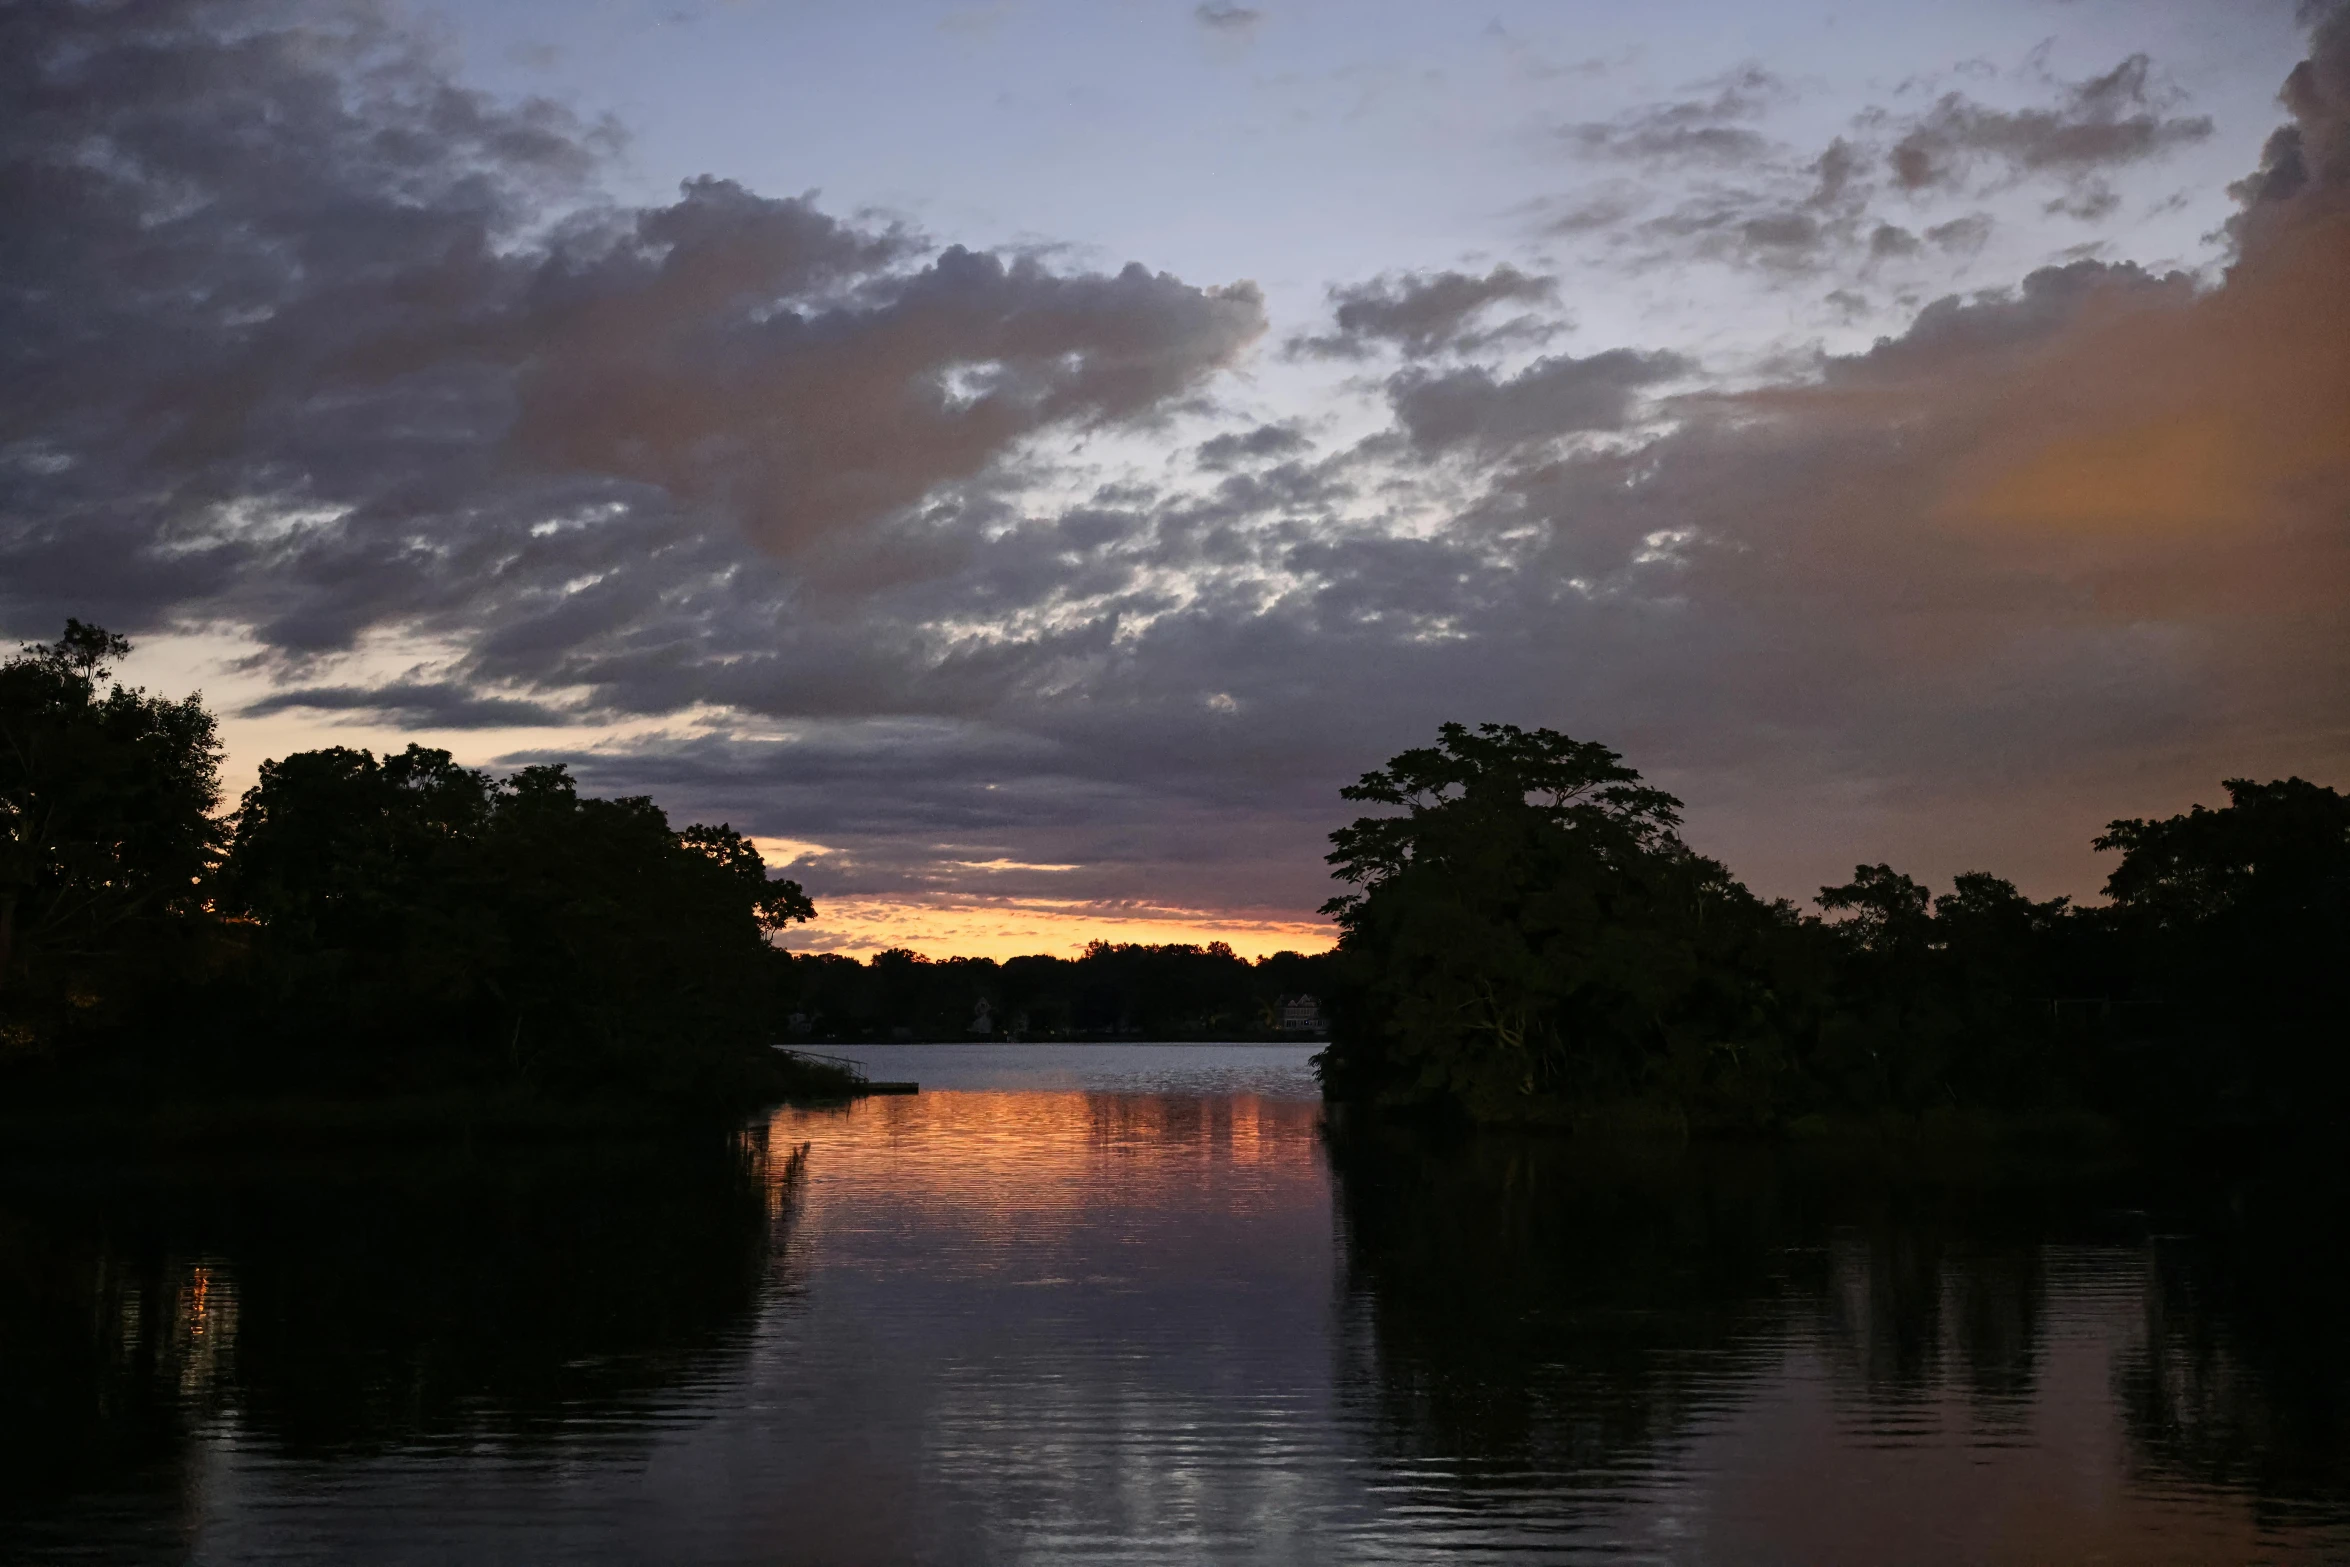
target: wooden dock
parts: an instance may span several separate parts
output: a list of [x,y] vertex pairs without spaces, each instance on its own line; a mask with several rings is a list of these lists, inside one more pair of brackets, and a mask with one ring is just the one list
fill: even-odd
[[853,1095],[910,1095],[919,1093],[919,1084],[911,1081],[874,1081],[869,1078],[862,1063],[846,1058],[774,1044],[773,1049],[789,1057],[820,1064],[842,1071],[854,1079]]

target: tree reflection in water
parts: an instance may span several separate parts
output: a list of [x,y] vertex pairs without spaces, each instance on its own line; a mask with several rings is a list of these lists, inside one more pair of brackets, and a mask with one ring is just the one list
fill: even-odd
[[2339,1516],[2350,1507],[2350,1342],[2345,1339],[2345,1312],[2350,1306],[2350,1260],[2343,1247],[2350,1230],[2350,1175],[2337,1148],[2294,1147],[2243,1171],[2198,1183],[2172,1207],[2151,1249],[2146,1337],[2118,1367],[2114,1385],[2139,1455],[2150,1472],[2250,1492],[2271,1516],[2287,1522]]
[[0,1556],[69,1524],[75,1543],[121,1551],[182,1536],[195,1485],[192,1437],[205,1430],[297,1460],[404,1451],[561,1449],[563,1443],[648,1440],[655,1423],[739,1362],[756,1304],[781,1271],[805,1149],[769,1149],[763,1129],[690,1141],[419,1151],[139,1168],[11,1170],[0,1188],[0,1378],[9,1418],[0,1422]]
[[1353,1364],[1345,1385],[1375,1399],[1395,1456],[1458,1455],[1464,1479],[1538,1471],[1569,1485],[1606,1473],[1668,1440],[1700,1396],[1738,1383],[1761,1327],[1782,1309],[1785,1237],[1779,1203],[1767,1183],[1703,1182],[1681,1157],[1592,1161],[1561,1140],[1482,1133],[1462,1139],[1340,1122],[1327,1135],[1344,1234],[1348,1292],[1361,1329],[1341,1341]]
[[[2048,1407],[2068,1398],[2100,1420],[2115,1406],[2116,1479],[2165,1497],[2215,1489],[2246,1495],[2258,1526],[2341,1525],[2350,1495],[2350,1351],[2343,1346],[2345,1178],[2287,1154],[2266,1155],[2257,1173],[2214,1179],[2243,1157],[2167,1156],[2127,1167],[1991,1157],[1835,1156],[1760,1146],[1602,1151],[1556,1137],[1404,1129],[1340,1117],[1327,1130],[1346,1272],[1340,1381],[1386,1465],[1421,1505],[1476,1514],[1534,1536],[1600,1527],[1610,1504],[1653,1500],[1661,1477],[1721,1463],[1778,1473],[1756,1450],[1757,1434],[1800,1430],[1842,1479],[1817,1478],[1817,1500],[1832,1499],[1857,1451],[1955,1446],[1995,1465],[1999,1448],[2045,1447],[2073,1416]],[[1756,1405],[1786,1396],[1790,1377],[1817,1379],[1832,1427],[1772,1426]],[[1909,1498],[1919,1529],[1956,1501],[1927,1489]],[[1768,1519],[1745,1515],[1717,1525],[1759,1549]],[[1743,1431],[1704,1459],[1691,1456],[1708,1431]],[[2054,1346],[2050,1318],[2060,1306],[2072,1324],[2069,1348]]]
[[[1724,1146],[1607,1152],[1560,1138],[1437,1135],[1341,1118],[1318,1133],[1316,1104],[1250,1096],[966,1092],[779,1115],[775,1142],[555,1147],[0,1174],[0,1559],[505,1560],[552,1552],[582,1560],[1164,1560],[1172,1540],[1201,1558],[1258,1561],[1631,1557],[1818,1564],[2342,1559],[2350,1540],[2350,1371],[2339,1339],[2349,1178],[2326,1151],[2147,1156],[2134,1164]],[[800,1136],[814,1137],[825,1177],[799,1224]]]

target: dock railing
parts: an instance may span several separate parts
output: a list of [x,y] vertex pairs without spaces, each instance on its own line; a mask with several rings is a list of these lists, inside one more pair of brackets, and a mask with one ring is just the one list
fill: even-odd
[[774,1045],[774,1050],[790,1058],[831,1067],[847,1074],[861,1085],[870,1081],[867,1069],[863,1063],[850,1059],[783,1045]]
[[919,1092],[919,1085],[911,1081],[876,1081],[871,1078],[864,1063],[850,1059],[778,1044],[771,1047],[790,1058],[835,1069],[850,1077],[858,1094],[913,1094]]

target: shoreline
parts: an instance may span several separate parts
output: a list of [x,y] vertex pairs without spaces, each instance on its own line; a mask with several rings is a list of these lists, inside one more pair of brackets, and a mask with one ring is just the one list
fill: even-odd
[[859,1086],[770,1094],[739,1102],[633,1104],[613,1101],[556,1101],[464,1094],[412,1095],[372,1099],[319,1096],[202,1099],[119,1107],[65,1104],[0,1112],[0,1162],[69,1154],[102,1156],[233,1150],[301,1151],[359,1146],[469,1145],[478,1139],[507,1143],[621,1141],[732,1128],[786,1105],[843,1105],[882,1088]]

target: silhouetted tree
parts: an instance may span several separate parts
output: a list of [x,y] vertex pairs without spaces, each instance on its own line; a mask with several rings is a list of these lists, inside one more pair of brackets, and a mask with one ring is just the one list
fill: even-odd
[[2132,991],[2172,1014],[2162,1061],[2178,1093],[2205,1104],[2224,1100],[2232,1114],[2258,1119],[2307,1114],[2350,1098],[2350,1068],[2340,1044],[2350,1016],[2350,797],[2292,777],[2268,783],[2228,779],[2229,806],[2158,819],[2116,819],[2095,844],[2124,856],[2107,881],[2112,925],[2126,952]]
[[1599,1105],[1647,1104],[1705,1123],[1755,1124],[1814,1112],[2068,1111],[2089,1107],[2132,1116],[2269,1121],[2335,1113],[2350,1100],[2350,1061],[2339,1047],[2350,982],[2350,799],[2304,780],[2228,782],[2229,807],[2112,824],[2096,847],[2123,852],[2100,910],[2029,898],[2002,877],[1968,871],[1944,895],[1881,862],[1818,894],[1826,922],[1762,901],[1678,839],[1678,801],[1647,786],[1609,749],[1544,730],[1446,724],[1438,746],[1406,752],[1341,795],[1397,809],[1333,833],[1335,873],[1360,889],[1327,906],[1341,924],[1339,1020],[1321,1070],[1333,1096],[1401,1105],[1447,1105],[1484,1119],[1575,1120]]
[[1342,1002],[1323,1076],[1334,1093],[1400,1104],[1455,1103],[1485,1117],[1547,1118],[1638,1100],[1741,1121],[1763,1113],[1786,1052],[1779,971],[1802,963],[1801,928],[1792,910],[1758,901],[1718,864],[1693,853],[1677,837],[1679,801],[1645,783],[1611,750],[1545,729],[1445,724],[1439,746],[1404,752],[1341,795],[1402,810],[1400,815],[1362,818],[1332,834],[1335,874],[1363,889],[1326,906],[1341,926]]
[[815,912],[796,882],[771,880],[754,845],[726,825],[674,829],[650,799],[582,799],[562,766],[530,766],[498,784],[442,752],[413,746],[394,758],[339,747],[269,762],[244,800],[217,887],[221,906],[258,924],[256,973],[289,1040],[335,1078],[375,1083],[493,1082],[573,1091],[623,1085],[701,1092],[756,1061],[773,1032],[776,986],[788,962],[767,944],[767,934]]
[[1821,889],[1817,902],[1839,919],[1829,928],[1841,948],[1812,1064],[1822,1103],[1840,1108],[1918,1110],[1961,1104],[2015,1108],[2076,1097],[2077,1063],[2056,1058],[2050,1003],[2070,912],[2066,899],[2035,903],[2004,879],[1975,871],[1959,875],[1952,892],[1934,898],[1926,886],[1884,864],[1856,866],[1852,882]]
[[26,647],[0,666],[0,1053],[51,1046],[78,1030],[118,1021],[151,987],[185,977],[200,900],[199,884],[217,853],[218,747],[213,719],[195,696],[174,702],[113,682],[110,664],[130,651],[126,639],[71,619],[58,643]]

